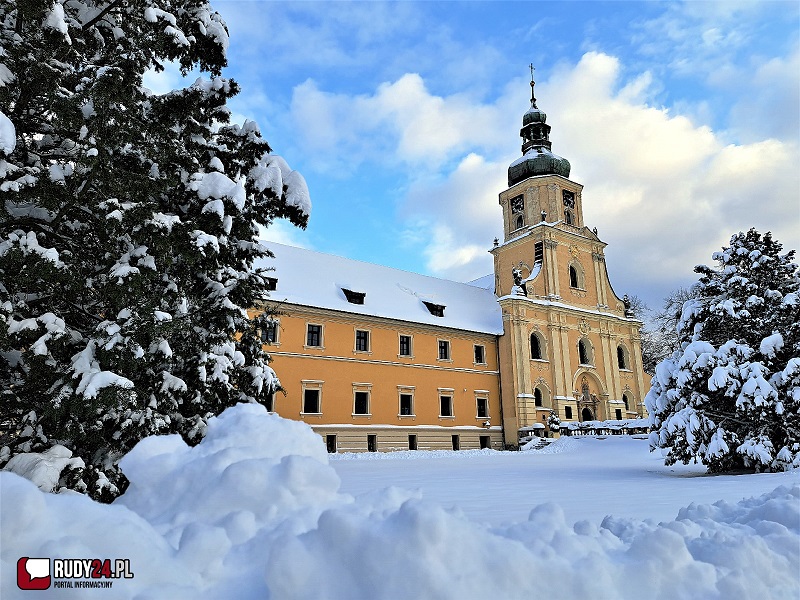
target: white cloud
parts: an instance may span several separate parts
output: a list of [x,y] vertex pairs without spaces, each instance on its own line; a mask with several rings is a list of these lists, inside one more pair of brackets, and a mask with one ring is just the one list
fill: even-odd
[[[655,70],[626,75],[617,57],[590,51],[576,64],[562,63],[547,80],[536,84],[539,106],[548,113],[554,152],[570,159],[573,180],[583,184],[585,220],[609,243],[607,253],[610,275],[618,293],[635,293],[654,303],[677,286],[694,281],[693,265],[711,262],[711,253],[727,243],[733,232],[753,226],[772,233],[788,248],[799,247],[797,230],[800,181],[796,167],[800,161],[795,136],[773,137],[750,129],[751,140],[734,144],[729,141],[740,137],[736,132],[715,130],[699,119],[703,114],[720,110],[711,106],[686,114],[654,103],[663,84]],[[410,73],[361,95],[325,92],[310,80],[294,89],[291,111],[311,165],[331,173],[365,163],[406,175],[406,194],[398,209],[398,217],[409,226],[403,239],[420,241],[428,269],[436,275],[465,281],[492,271],[491,258],[486,252],[503,227],[496,195],[506,187],[506,167],[519,154],[518,135],[528,85],[521,79],[512,81],[494,100],[480,100],[465,94],[438,95],[431,92],[421,75]],[[768,85],[783,77],[795,81],[789,71],[799,62],[796,54],[765,63],[755,74]],[[798,108],[797,96],[781,92],[781,111]]]
[[[762,231],[770,230],[788,248],[799,246],[797,228],[800,203],[797,145],[773,139],[738,145],[724,143],[720,135],[686,117],[644,102],[652,75],[646,74],[623,81],[618,59],[599,53],[587,53],[577,65],[563,67],[538,89],[539,106],[549,113],[554,151],[568,158],[574,167],[570,178],[585,185],[584,206],[586,224],[598,227],[602,239],[610,244],[607,250],[610,276],[619,293],[635,293],[655,303],[673,288],[697,279],[691,270],[695,264],[711,262],[711,253],[726,244],[734,232],[754,226]],[[447,177],[433,184],[413,184],[405,207],[419,219],[428,218],[431,240],[424,251],[429,269],[440,276],[466,279],[491,270],[491,261],[475,248],[489,249],[491,238],[500,226],[500,210],[495,196],[505,187],[506,168],[513,155],[487,160],[474,156],[465,158]],[[504,130],[509,145],[516,134]],[[515,111],[521,117],[524,105]]]
[[623,291],[639,292],[636,287],[645,285],[670,286],[694,277],[690,271],[694,264],[711,262],[709,254],[728,241],[731,233],[754,226],[763,231],[770,230],[788,246],[796,247],[800,182],[797,171],[798,145],[771,139],[740,145],[724,144],[719,135],[706,126],[693,124],[688,118],[633,101],[625,93],[625,81],[621,81],[619,60],[606,55],[588,52],[575,67],[561,70],[549,81],[542,95],[544,105],[558,107],[551,120],[557,145],[573,163],[572,178],[584,184],[584,209],[586,222],[599,228],[601,237],[610,243],[608,251],[612,281],[622,282]]
[[504,134],[512,118],[510,93],[493,104],[480,103],[461,93],[444,97],[431,94],[419,74],[406,74],[394,82],[381,84],[374,93],[361,95],[337,94],[321,91],[311,79],[295,88],[291,105],[292,118],[311,161],[319,169],[329,171],[348,169],[366,160],[387,164],[401,162],[403,166],[432,171],[450,159],[469,150],[486,149],[496,152],[508,143]]

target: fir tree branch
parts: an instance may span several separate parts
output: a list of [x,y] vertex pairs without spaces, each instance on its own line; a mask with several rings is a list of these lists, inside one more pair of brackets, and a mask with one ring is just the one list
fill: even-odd
[[113,0],[94,17],[86,23],[82,25],[82,29],[84,32],[94,25],[106,15],[110,11],[117,6],[121,4],[121,0]]

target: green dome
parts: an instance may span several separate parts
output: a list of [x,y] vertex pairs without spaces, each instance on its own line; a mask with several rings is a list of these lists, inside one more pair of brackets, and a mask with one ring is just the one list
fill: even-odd
[[571,166],[568,160],[553,153],[543,148],[532,148],[521,157],[512,163],[508,169],[508,185],[511,186],[530,177],[541,175],[555,174],[568,178],[570,172]]
[[523,126],[527,125],[531,123],[546,123],[546,114],[533,104],[532,104],[531,108],[523,115]]

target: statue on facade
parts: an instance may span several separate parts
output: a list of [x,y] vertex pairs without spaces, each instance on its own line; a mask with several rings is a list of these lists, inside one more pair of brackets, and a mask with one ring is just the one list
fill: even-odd
[[527,296],[527,291],[525,285],[525,283],[522,278],[522,271],[516,267],[512,269],[512,275],[514,283],[511,293],[515,295]]

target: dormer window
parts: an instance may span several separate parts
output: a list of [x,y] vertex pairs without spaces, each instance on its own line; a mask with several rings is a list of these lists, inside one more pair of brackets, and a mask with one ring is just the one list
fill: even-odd
[[423,303],[432,315],[438,317],[444,317],[445,305],[441,305],[425,301]]
[[348,289],[342,288],[342,290],[348,302],[354,304],[363,305],[365,300],[366,293],[358,292],[353,291]]
[[265,277],[265,282],[266,290],[269,291],[276,291],[278,279],[274,277]]

